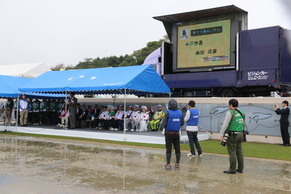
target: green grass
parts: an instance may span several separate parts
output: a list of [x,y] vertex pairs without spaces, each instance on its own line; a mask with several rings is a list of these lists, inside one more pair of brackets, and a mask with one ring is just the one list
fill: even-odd
[[[244,156],[249,157],[259,158],[272,159],[291,161],[291,147],[287,147],[273,144],[255,143],[247,142],[243,144],[243,148]],[[165,145],[141,143],[127,142],[120,141],[100,140],[86,138],[70,137],[48,135],[30,134],[13,132],[14,133],[0,133],[1,134],[17,136],[37,137],[40,138],[48,138],[64,140],[83,141],[89,142],[104,143],[114,144],[117,145],[134,146],[150,148],[161,149],[165,149]],[[201,141],[200,143],[204,153],[223,154],[227,155],[227,148],[220,145],[220,141],[214,140],[209,140],[205,141]],[[189,149],[188,144],[181,144],[181,151],[188,151]]]
[[[282,160],[291,161],[291,147],[287,147],[274,144],[256,143],[249,142],[245,142],[244,144],[243,142],[243,150],[244,156],[249,157],[259,158],[272,159]],[[227,149],[219,144],[221,142],[214,140],[206,140],[208,141],[204,141],[200,142],[204,152],[208,153],[223,154],[227,154]],[[183,149],[188,150],[187,146],[189,145],[183,145]]]

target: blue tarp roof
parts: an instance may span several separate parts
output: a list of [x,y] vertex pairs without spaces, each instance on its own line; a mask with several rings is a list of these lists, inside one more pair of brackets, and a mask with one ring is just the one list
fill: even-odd
[[[5,98],[9,97],[13,98],[17,98],[19,90],[18,92],[18,90],[19,88],[26,84],[28,84],[34,79],[28,78],[18,77],[12,76],[0,75],[0,85],[1,83],[0,92],[0,98]],[[33,93],[27,92],[29,93],[25,93],[28,97],[33,98],[65,98],[65,95],[55,94],[49,94]],[[22,91],[21,95],[23,93]]]
[[18,88],[24,84],[32,80],[29,78],[16,77],[12,76],[8,76],[0,75],[0,81],[1,85],[0,90],[0,97],[4,97],[2,98],[9,97],[17,97],[18,95]]
[[102,68],[86,69],[63,71],[53,71],[47,72],[41,75],[22,87],[19,91],[26,92],[53,92],[57,93],[74,92],[77,94],[86,94],[90,93],[95,94],[113,94],[124,93],[125,88],[127,94],[138,94],[161,93],[170,93],[170,89],[157,73],[151,65],[141,65],[139,66],[118,67],[112,68]]

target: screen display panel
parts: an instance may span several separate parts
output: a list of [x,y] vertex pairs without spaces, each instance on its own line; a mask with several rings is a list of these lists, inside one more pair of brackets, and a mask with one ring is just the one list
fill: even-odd
[[192,69],[199,68],[216,67],[220,67],[229,66],[231,62],[230,58],[231,46],[231,20],[229,19],[217,21],[201,23],[199,24],[180,26],[177,29],[177,62],[176,69]]

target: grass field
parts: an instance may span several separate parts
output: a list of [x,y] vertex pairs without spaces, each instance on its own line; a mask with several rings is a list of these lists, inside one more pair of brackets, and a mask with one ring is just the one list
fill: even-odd
[[[291,161],[291,147],[287,147],[273,144],[255,143],[247,142],[243,144],[243,148],[244,156],[249,157],[259,158],[272,159]],[[70,137],[57,136],[47,135],[29,134],[23,133],[5,133],[1,132],[0,135],[4,135],[23,136],[31,137],[50,138],[54,139],[73,140],[92,142],[105,143],[120,145],[135,146],[153,148],[164,149],[165,147],[164,145],[154,144],[139,143],[129,142],[114,141],[104,140],[100,140],[84,138]],[[205,141],[201,141],[200,143],[204,153],[223,154],[227,154],[227,148],[220,145],[220,141],[214,140],[209,140]],[[188,144],[181,144],[181,151],[188,151],[189,149]]]

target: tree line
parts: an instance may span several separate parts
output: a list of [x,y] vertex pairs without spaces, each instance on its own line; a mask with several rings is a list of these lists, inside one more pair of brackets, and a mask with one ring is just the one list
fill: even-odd
[[143,64],[144,61],[147,56],[155,50],[160,47],[161,47],[162,42],[167,41],[168,41],[167,35],[163,37],[163,38],[157,41],[152,41],[147,43],[146,47],[144,47],[140,49],[135,51],[131,54],[129,56],[129,54],[118,56],[112,56],[100,58],[101,57],[93,58],[86,58],[82,61],[81,61],[76,65],[72,65],[66,66],[63,64],[59,64],[51,68],[51,70],[56,71],[58,71],[64,69],[68,70],[69,69],[81,69],[94,68],[113,67],[130,66]]

